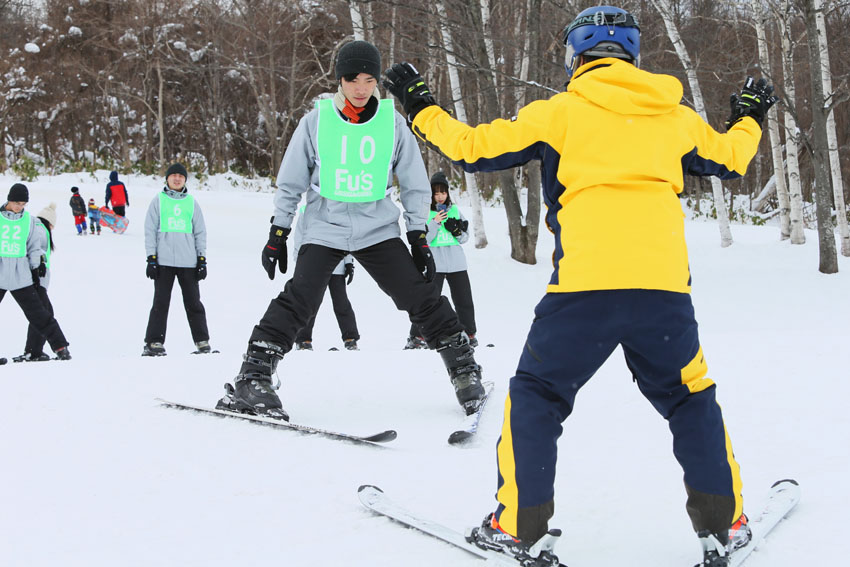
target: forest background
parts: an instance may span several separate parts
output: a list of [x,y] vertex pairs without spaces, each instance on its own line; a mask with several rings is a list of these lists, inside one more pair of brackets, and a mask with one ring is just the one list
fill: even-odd
[[[471,124],[511,117],[527,103],[565,90],[563,29],[589,2],[541,0],[325,1],[293,0],[0,0],[0,144],[0,168],[32,182],[40,174],[117,169],[121,173],[161,174],[170,162],[180,160],[201,177],[228,171],[273,180],[293,129],[319,96],[337,88],[332,65],[340,45],[355,38],[374,42],[382,52],[384,67],[403,59],[417,66],[443,106]],[[846,182],[850,171],[850,111],[848,81],[850,74],[850,1],[798,0],[702,1],[632,0],[616,3],[636,15],[641,25],[641,68],[678,77],[685,87],[684,103],[696,108],[720,132],[729,113],[729,98],[749,75],[767,77],[781,98],[766,123],[760,150],[746,177],[722,183],[688,177],[682,200],[698,215],[719,219],[721,247],[733,244],[729,221],[777,224],[780,238],[805,243],[804,228],[818,228],[821,273],[837,272],[837,252],[850,257]],[[455,184],[472,195],[476,248],[487,244],[481,204],[501,200],[508,216],[512,258],[534,264],[540,214],[540,167],[527,167],[499,174],[464,175],[423,146],[427,170],[448,169]]]

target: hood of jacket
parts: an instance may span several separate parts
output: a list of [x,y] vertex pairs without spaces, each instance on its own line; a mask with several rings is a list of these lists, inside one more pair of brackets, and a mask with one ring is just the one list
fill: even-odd
[[118,172],[116,171],[112,171],[109,176],[111,182],[117,182],[118,180]]
[[641,70],[629,63],[613,58],[604,58],[590,62],[578,68],[568,87],[568,92],[573,92],[601,107],[619,114],[648,115],[666,114],[673,111],[680,103],[683,93],[682,83],[674,76],[652,73]]

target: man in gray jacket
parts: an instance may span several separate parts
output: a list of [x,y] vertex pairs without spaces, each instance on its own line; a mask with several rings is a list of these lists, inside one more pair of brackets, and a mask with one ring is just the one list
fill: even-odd
[[[333,270],[349,252],[421,330],[430,347],[437,350],[445,363],[459,403],[467,413],[475,412],[483,395],[480,366],[476,364],[472,347],[449,303],[431,283],[435,274],[434,262],[424,233],[430,192],[427,175],[416,140],[390,100],[379,100],[377,80],[381,73],[380,56],[376,46],[364,41],[353,41],[341,47],[335,67],[339,88],[334,97],[321,100],[299,123],[286,150],[278,173],[275,207],[269,239],[262,253],[262,265],[273,280],[276,267],[283,274],[287,268],[286,240],[301,197],[306,197],[305,231],[293,275],[252,332],[241,369],[218,407],[288,419],[270,379],[280,359],[291,349],[297,333],[317,311]],[[410,253],[400,238],[398,206],[392,201],[393,175],[398,178]]]
[[206,245],[206,229],[203,214],[199,205],[186,189],[187,169],[181,164],[175,163],[166,170],[166,187],[151,202],[145,219],[145,243],[147,255],[146,276],[154,281],[155,291],[147,328],[142,356],[165,356],[164,345],[171,294],[175,277],[179,283],[183,296],[183,301],[197,354],[211,353],[205,310],[200,298],[199,281],[205,279],[207,272],[205,253]]
[[47,267],[45,259],[46,242],[44,232],[36,218],[24,210],[29,198],[28,188],[23,184],[15,182],[8,194],[7,201],[0,209],[0,302],[8,290],[21,308],[29,322],[46,339],[59,360],[67,360],[71,358],[68,348],[68,343],[56,320],[46,309],[36,290],[40,278],[46,275]]

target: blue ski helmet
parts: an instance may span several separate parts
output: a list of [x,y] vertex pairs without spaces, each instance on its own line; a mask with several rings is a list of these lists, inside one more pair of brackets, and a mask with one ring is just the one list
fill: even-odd
[[598,57],[612,57],[627,60],[638,67],[640,46],[640,31],[637,19],[623,9],[611,6],[595,6],[582,11],[564,31],[564,43],[566,47],[565,66],[568,77],[571,78],[577,67],[578,57],[583,54]]

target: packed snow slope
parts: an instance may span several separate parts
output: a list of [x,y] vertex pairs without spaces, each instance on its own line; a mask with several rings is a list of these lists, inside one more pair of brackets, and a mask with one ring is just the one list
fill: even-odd
[[[0,483],[4,494],[0,517],[0,566],[280,566],[458,567],[482,564],[468,554],[373,515],[359,505],[356,492],[360,484],[374,484],[413,510],[458,529],[478,523],[495,505],[495,446],[502,419],[502,403],[532,317],[550,275],[551,236],[543,229],[535,267],[511,261],[504,210],[484,210],[490,246],[480,251],[466,245],[482,346],[475,354],[496,389],[476,440],[465,449],[447,445],[447,436],[463,419],[437,353],[402,350],[409,322],[359,266],[349,290],[362,335],[360,352],[327,351],[341,342],[328,297],[315,325],[315,352],[290,352],[279,366],[282,399],[294,422],[365,435],[393,427],[399,438],[384,448],[372,448],[159,407],[154,397],[212,406],[237,371],[251,330],[288,276],[268,280],[258,261],[272,211],[272,193],[247,190],[216,178],[200,190],[194,178],[188,184],[204,211],[209,233],[209,277],[200,284],[216,355],[196,356],[176,284],[164,358],[140,358],[154,285],[145,277],[144,214],[162,183],[158,178],[128,177],[130,227],[125,235],[76,236],[68,201],[72,184],[101,205],[108,172],[42,177],[30,183],[32,213],[55,200],[59,212],[50,296],[74,358],[69,362],[12,364],[11,357],[23,351],[27,323],[9,294],[0,306],[0,354],[11,361],[0,369],[4,401],[0,416]],[[780,241],[777,227],[734,226],[735,245],[722,250],[715,222],[687,222],[696,311],[703,345],[745,482],[745,510],[755,516],[772,481],[791,477],[801,482],[803,498],[795,512],[748,561],[748,567],[843,564],[849,498],[845,485],[850,470],[847,379],[850,308],[850,261],[842,256],[836,276],[819,274],[816,233],[808,232],[805,246]],[[639,394],[618,350],[581,392],[559,445],[554,526],[565,533],[556,551],[568,566],[690,567],[701,558],[684,507],[685,493],[666,424]],[[3,195],[15,178],[0,176]]]

